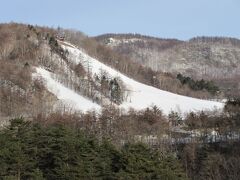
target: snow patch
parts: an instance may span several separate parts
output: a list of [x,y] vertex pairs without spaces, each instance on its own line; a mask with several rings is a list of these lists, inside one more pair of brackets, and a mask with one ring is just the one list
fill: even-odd
[[113,46],[117,46],[121,44],[126,44],[138,42],[140,41],[145,42],[144,40],[137,38],[133,38],[121,39],[111,38],[113,37],[109,38],[108,39],[107,45]]

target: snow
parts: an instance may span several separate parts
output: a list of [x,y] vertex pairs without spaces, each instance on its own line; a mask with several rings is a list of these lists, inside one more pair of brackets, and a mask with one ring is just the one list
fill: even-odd
[[124,39],[120,39],[112,38],[112,37],[108,39],[109,41],[108,45],[113,46],[118,46],[120,44],[125,44],[139,42],[140,41],[145,42],[145,40],[137,38],[128,38],[126,39],[122,38]]
[[53,79],[51,76],[52,73],[40,67],[37,67],[36,70],[36,74],[33,75],[35,76],[39,76],[45,80],[45,85],[49,91],[55,95],[56,95],[57,98],[66,104],[72,106],[77,110],[80,110],[85,112],[89,110],[95,109],[96,110],[100,110],[101,107],[97,104],[80,95],[68,88],[64,86],[60,83]]
[[62,46],[69,51],[69,55],[70,61],[73,61],[75,63],[88,63],[91,67],[92,74],[99,74],[102,70],[107,72],[113,77],[120,77],[129,91],[130,92],[130,96],[127,101],[122,103],[120,106],[122,108],[133,108],[138,110],[146,108],[153,105],[157,106],[166,114],[173,110],[183,114],[191,111],[212,110],[218,109],[222,109],[224,104],[219,102],[197,99],[179,95],[165,91],[143,84],[132,79],[123,74],[116,70],[102,63],[96,59],[89,56],[82,50],[72,46],[66,46]]

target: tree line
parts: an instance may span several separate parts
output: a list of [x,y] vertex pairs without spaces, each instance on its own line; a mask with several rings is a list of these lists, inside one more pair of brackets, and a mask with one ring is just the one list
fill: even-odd
[[206,81],[202,79],[200,80],[195,80],[190,77],[186,76],[183,76],[183,75],[179,73],[178,75],[177,73],[177,78],[181,83],[182,85],[186,85],[185,84],[189,86],[192,90],[197,91],[205,90],[209,92],[214,95],[216,95],[217,92],[219,92],[219,90],[218,86],[215,85],[213,81]]
[[164,155],[157,151],[149,148],[142,144],[127,144],[120,148],[116,148],[113,144],[104,138],[101,142],[94,137],[70,126],[65,124],[57,123],[45,125],[41,123],[29,122],[21,118],[11,120],[10,125],[0,130],[0,142],[1,146],[0,151],[0,179],[60,179],[187,179],[179,160],[170,153]]
[[[148,108],[139,112],[131,110],[127,113],[113,107],[107,107],[98,115],[94,112],[90,112],[83,114],[75,114],[62,111],[48,115],[40,114],[31,121],[27,121],[22,118],[18,118],[11,120],[9,125],[0,129],[0,142],[1,146],[0,151],[0,177],[4,179],[143,179],[210,179],[214,180],[229,179],[239,179],[239,142],[220,142],[208,144],[203,144],[195,142],[186,144],[162,144],[158,147],[147,146],[147,143],[141,144],[137,138],[142,137],[152,137],[155,135],[160,138],[163,137],[185,137],[187,134],[180,134],[171,130],[170,125],[167,119],[157,107]],[[240,127],[239,121],[240,109],[239,99],[229,99],[226,104],[223,113],[190,113],[183,121],[177,113],[172,112],[168,117],[173,122],[173,126],[181,126],[188,131],[195,130],[206,134],[214,130],[221,134],[238,131]]]

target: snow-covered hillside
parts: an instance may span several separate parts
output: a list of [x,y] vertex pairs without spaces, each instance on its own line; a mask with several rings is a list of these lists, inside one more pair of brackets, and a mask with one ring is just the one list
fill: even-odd
[[[192,111],[220,109],[223,107],[223,104],[218,102],[203,100],[188,97],[175,94],[152,87],[138,82],[130,78],[116,70],[102,63],[96,59],[89,56],[82,50],[67,42],[63,42],[65,43],[61,43],[62,47],[69,52],[68,59],[71,63],[76,64],[80,63],[86,68],[90,69],[92,76],[93,77],[102,73],[103,71],[106,72],[113,78],[117,77],[119,79],[123,82],[125,87],[124,91],[126,92],[127,96],[125,96],[124,101],[118,106],[121,108],[126,108],[124,109],[133,108],[139,110],[151,106],[155,105],[161,109],[167,115],[171,110],[176,111],[180,113],[186,113]],[[38,76],[40,76],[46,81],[46,85],[47,89],[55,95],[60,100],[69,105],[74,106],[76,110],[86,111],[91,109],[95,109],[100,110],[101,106],[93,102],[89,99],[70,89],[59,82],[53,78],[52,73],[42,68],[38,67],[36,69]],[[67,67],[67,64],[63,65]]]
[[35,76],[39,76],[42,77],[48,90],[55,95],[56,95],[57,98],[67,105],[71,107],[71,106],[75,108],[77,109],[75,110],[87,111],[92,109],[99,110],[101,107],[97,104],[92,102],[86,98],[78,94],[72,90],[66,87],[60,83],[53,79],[50,72],[42,68],[38,67],[37,69],[36,67],[36,72]]

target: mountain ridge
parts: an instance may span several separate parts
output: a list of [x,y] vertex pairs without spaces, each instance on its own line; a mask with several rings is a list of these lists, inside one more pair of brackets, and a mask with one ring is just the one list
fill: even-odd
[[[180,41],[169,39],[153,38],[139,35],[129,34],[126,35],[122,34],[118,35],[110,34],[94,37],[99,42],[105,45],[115,51],[128,57],[134,62],[139,63],[156,71],[168,72],[176,75],[181,72],[184,75],[189,76],[195,79],[201,79],[212,80],[218,84],[225,93],[229,88],[233,90],[232,94],[237,94],[240,88],[240,84],[236,80],[240,78],[240,68],[239,64],[240,60],[240,40],[236,38],[220,37],[196,37],[186,41]],[[133,40],[135,37],[139,37],[138,41],[130,41],[131,37]]]

